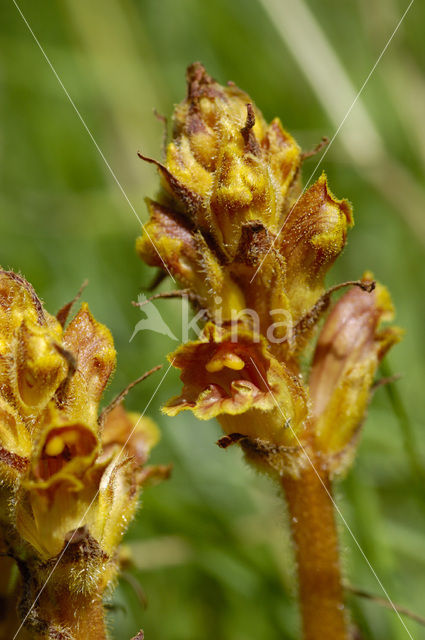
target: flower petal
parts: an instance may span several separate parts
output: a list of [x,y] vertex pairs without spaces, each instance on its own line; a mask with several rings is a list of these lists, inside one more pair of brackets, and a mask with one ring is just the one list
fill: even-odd
[[102,445],[103,451],[115,448],[124,453],[124,456],[134,457],[139,465],[144,464],[147,460],[151,450],[159,440],[160,436],[159,430],[154,421],[147,417],[142,417],[136,413],[127,412],[121,403],[108,414],[103,426],[102,437]]
[[93,425],[85,424],[81,421],[74,421],[68,420],[66,412],[58,410],[52,402],[38,421],[37,430],[34,434],[34,440],[31,458],[31,468],[26,478],[21,482],[28,488],[36,488],[40,490],[55,489],[56,485],[63,483],[68,484],[71,490],[81,489],[82,477],[95,460],[100,448],[100,442],[97,435],[97,422]]
[[[305,393],[299,380],[293,375],[267,351],[264,341],[240,326],[236,332],[208,323],[199,340],[184,345],[168,357],[173,365],[182,370],[181,377],[184,384],[182,394],[168,402],[162,410],[169,415],[175,415],[182,410],[189,409],[200,419],[208,419],[218,416],[225,430],[230,433],[235,431],[258,438],[270,438],[271,442],[282,443],[291,440],[291,433],[284,428],[285,421],[290,421],[294,430],[300,430],[307,413]],[[241,416],[250,411],[250,418]]]
[[62,331],[59,323],[49,327],[39,325],[25,318],[22,322],[17,333],[16,346],[16,352],[14,356],[14,365],[9,372],[15,398],[26,413],[32,413],[41,412],[53,396],[61,383],[65,379],[68,369],[67,363],[64,357],[54,346],[60,344]]
[[29,459],[31,452],[31,440],[29,432],[20,417],[17,411],[2,398],[0,396],[0,471],[3,483],[10,484],[26,471],[29,464]]

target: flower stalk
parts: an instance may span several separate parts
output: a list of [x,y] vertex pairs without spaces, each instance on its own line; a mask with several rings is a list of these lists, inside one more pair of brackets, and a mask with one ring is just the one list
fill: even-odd
[[289,476],[282,476],[282,486],[286,497],[296,558],[299,588],[299,601],[302,620],[304,640],[320,640],[324,638],[335,640],[349,640],[348,625],[349,617],[345,606],[340,561],[340,555],[334,509],[331,494],[332,488],[328,474],[320,470],[319,461],[312,461],[312,465],[305,468],[297,479]]
[[[181,372],[182,392],[165,404],[164,412],[170,416],[189,409],[201,420],[217,418],[226,435],[218,441],[223,448],[237,442],[249,462],[274,477],[283,488],[288,506],[298,568],[300,609],[305,640],[350,638],[350,621],[344,605],[338,543],[331,492],[333,480],[347,470],[353,459],[370,398],[375,372],[386,351],[402,337],[399,328],[381,324],[392,320],[393,308],[388,292],[367,272],[358,280],[326,289],[324,277],[345,246],[348,229],[354,224],[350,202],[332,195],[324,174],[303,193],[301,189],[301,168],[305,155],[277,118],[268,124],[251,98],[232,83],[222,86],[209,76],[202,65],[195,62],[187,71],[187,96],[174,110],[172,140],[168,143],[165,164],[138,154],[157,166],[162,186],[156,199],[147,201],[150,217],[143,234],[136,242],[141,259],[172,274],[207,320],[198,338],[179,347],[168,359]],[[333,306],[331,300],[340,288],[348,289]]]

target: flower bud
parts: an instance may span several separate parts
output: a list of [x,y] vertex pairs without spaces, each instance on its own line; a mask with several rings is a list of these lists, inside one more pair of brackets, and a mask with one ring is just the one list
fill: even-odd
[[[137,251],[148,264],[165,268],[187,288],[212,319],[217,309],[216,298],[220,297],[220,313],[224,322],[232,320],[232,310],[237,313],[247,307],[257,311],[263,335],[275,323],[282,327],[295,326],[313,307],[324,291],[324,276],[345,245],[347,228],[352,225],[351,208],[347,201],[335,198],[330,191],[324,175],[304,193],[299,196],[299,178],[302,156],[297,144],[276,118],[268,125],[250,98],[232,83],[222,86],[210,77],[198,62],[187,70],[188,93],[185,100],[175,108],[173,138],[168,146],[165,166],[144,156],[157,166],[161,175],[163,188],[159,195],[160,202],[148,201],[150,217],[143,235],[137,242]],[[270,346],[277,356],[286,349]]]
[[16,367],[12,381],[14,394],[16,399],[25,411],[32,413],[43,409],[66,377],[68,367],[64,358],[55,347],[60,342],[62,332],[59,323],[49,327],[38,325],[24,318],[16,334]]
[[324,279],[327,272],[345,246],[347,230],[353,223],[351,206],[346,199],[337,199],[329,189],[326,177],[323,173],[318,181],[309,188],[298,200],[284,225],[279,238],[279,251],[286,263],[284,289],[289,300],[294,323],[312,308],[324,290]]
[[301,157],[299,148],[291,136],[285,132],[277,118],[269,126],[248,95],[231,83],[226,87],[221,86],[208,75],[201,64],[195,62],[187,71],[188,93],[185,101],[177,106],[174,117],[173,139],[168,146],[165,167],[158,164],[166,194],[163,201],[172,203],[176,210],[187,216],[193,225],[214,238],[220,250],[228,259],[234,255],[240,240],[242,224],[252,221],[259,221],[276,233],[296,190]]

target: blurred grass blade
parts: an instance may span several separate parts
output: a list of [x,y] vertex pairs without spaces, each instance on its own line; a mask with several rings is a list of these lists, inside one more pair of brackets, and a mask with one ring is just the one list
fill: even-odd
[[83,52],[84,64],[92,75],[99,95],[98,107],[101,114],[106,114],[109,120],[108,133],[114,162],[126,169],[126,186],[140,190],[140,164],[135,153],[140,146],[150,152],[156,150],[159,128],[155,128],[154,107],[161,108],[162,101],[159,92],[162,85],[160,74],[155,72],[155,59],[138,13],[130,3],[125,3],[125,11],[121,2],[94,0],[87,2],[80,0],[67,0],[65,4],[70,26]]
[[[423,214],[425,206],[425,190],[405,168],[396,159],[389,156],[382,138],[363,102],[340,61],[337,54],[330,44],[322,28],[309,8],[303,0],[258,0],[267,13],[283,41],[298,64],[331,122],[337,131],[341,126],[338,137],[346,152],[366,180],[372,183],[399,213],[410,226],[425,245],[425,218]],[[371,70],[377,61],[378,56],[371,63]],[[407,14],[410,4],[400,18]]]
[[[308,7],[303,0],[292,1],[288,0],[259,0],[270,17],[275,27],[304,74],[333,125],[338,128],[346,115],[347,111],[356,99],[357,92],[335,52],[329,43],[323,31]],[[339,138],[347,153],[355,159],[357,163],[366,164],[380,160],[384,153],[383,142],[362,101],[359,97],[355,106],[340,133]]]
[[[419,454],[419,450],[416,441],[413,427],[410,421],[408,413],[396,383],[390,381],[385,387],[392,407],[397,419],[402,435],[406,454],[413,477],[416,479],[421,490],[421,495],[423,495],[422,489],[425,478],[425,470]],[[392,373],[390,365],[384,360],[381,364],[380,368],[382,373],[385,377],[391,377]]]

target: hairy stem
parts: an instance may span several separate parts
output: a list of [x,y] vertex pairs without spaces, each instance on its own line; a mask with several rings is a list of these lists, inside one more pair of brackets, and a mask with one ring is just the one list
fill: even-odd
[[44,591],[40,599],[37,614],[38,628],[40,632],[39,636],[44,640],[54,638],[59,640],[71,638],[75,640],[107,640],[107,635],[105,621],[105,614],[101,596],[94,594],[71,594],[67,588],[57,590],[54,594],[49,590]]
[[105,613],[103,605],[102,598],[97,596],[87,596],[78,598],[78,602],[79,610],[76,616],[71,606],[68,610],[70,617],[70,623],[74,622],[74,631],[75,640],[107,640],[105,620]]
[[349,623],[345,607],[340,565],[338,539],[332,501],[326,490],[331,491],[329,478],[313,460],[314,465],[318,473],[309,465],[298,478],[284,477],[282,483],[288,506],[297,564],[299,585],[299,598],[304,640],[346,640],[350,637],[348,629]]

